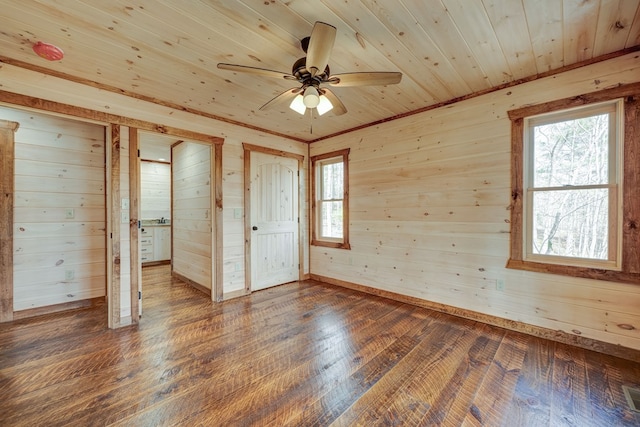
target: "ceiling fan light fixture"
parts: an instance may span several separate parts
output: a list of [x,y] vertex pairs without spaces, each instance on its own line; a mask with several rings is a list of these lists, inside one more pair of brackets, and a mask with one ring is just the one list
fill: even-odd
[[304,105],[308,108],[315,108],[319,105],[320,101],[320,96],[318,90],[313,86],[308,86],[304,92],[303,99]]
[[302,115],[304,115],[306,111],[306,105],[304,104],[303,97],[302,95],[298,94],[293,100],[290,105],[290,109],[291,109]]
[[325,95],[321,95],[319,99],[319,103],[317,107],[316,106],[319,115],[323,115],[324,114],[332,109],[333,109],[333,105],[330,101]]

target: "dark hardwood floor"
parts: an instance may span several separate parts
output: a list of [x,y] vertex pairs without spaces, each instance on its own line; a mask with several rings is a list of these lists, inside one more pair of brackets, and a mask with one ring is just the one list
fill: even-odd
[[110,425],[137,426],[181,425],[230,426],[267,425],[271,426],[380,425],[391,426],[432,425],[455,426],[597,426],[640,425],[640,414],[629,410],[621,385],[640,387],[640,364],[497,328],[333,286],[310,282],[288,284],[215,305],[203,294],[168,276],[168,266],[144,268],[144,314],[139,326],[116,330],[107,330],[105,306],[29,319],[0,325],[0,426]]

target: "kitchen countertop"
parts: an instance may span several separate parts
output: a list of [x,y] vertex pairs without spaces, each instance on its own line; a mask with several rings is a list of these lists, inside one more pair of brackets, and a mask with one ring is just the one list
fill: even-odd
[[165,219],[164,221],[166,222],[159,222],[162,220],[158,219],[145,219],[141,220],[141,226],[146,227],[171,226],[171,220],[169,219]]

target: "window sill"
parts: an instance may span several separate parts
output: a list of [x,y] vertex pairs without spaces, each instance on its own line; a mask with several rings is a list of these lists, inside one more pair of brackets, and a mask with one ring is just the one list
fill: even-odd
[[636,284],[640,284],[640,274],[621,271],[570,266],[510,259],[507,263],[506,268],[533,272],[553,274],[591,279]]
[[350,250],[351,248],[349,243],[341,242],[319,241],[321,240],[312,240],[311,243],[312,246],[328,247],[333,248]]

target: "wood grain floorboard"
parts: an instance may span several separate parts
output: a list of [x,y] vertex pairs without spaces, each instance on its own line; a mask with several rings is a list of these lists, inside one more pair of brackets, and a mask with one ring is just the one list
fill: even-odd
[[640,416],[628,408],[621,386],[640,387],[640,367],[636,363],[474,322],[394,301],[312,281],[290,283],[214,305],[208,297],[169,275],[169,266],[143,268],[143,316],[138,326],[107,330],[105,305],[0,324],[0,426],[162,426],[166,425],[241,426],[461,426],[640,426]]
[[551,397],[550,425],[559,426],[593,426],[592,418],[589,413],[588,386],[586,371],[586,363],[584,357],[584,352],[576,348],[565,344],[557,343],[554,354],[553,385]]

